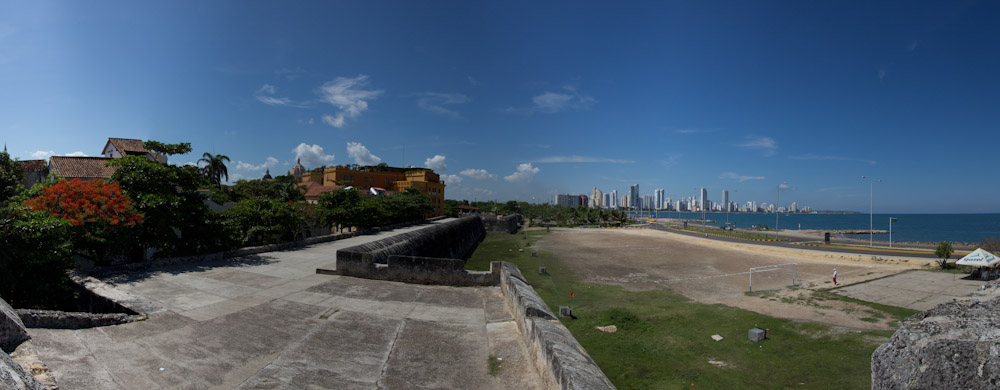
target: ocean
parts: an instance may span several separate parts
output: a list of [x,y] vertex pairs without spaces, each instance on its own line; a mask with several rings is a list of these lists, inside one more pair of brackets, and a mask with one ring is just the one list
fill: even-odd
[[[925,242],[948,241],[952,242],[975,243],[986,237],[1000,237],[1000,214],[873,214],[873,229],[878,230],[889,230],[889,218],[896,218],[896,222],[892,224],[892,241]],[[822,230],[869,229],[869,214],[779,214],[778,225],[779,229],[817,229]],[[740,228],[748,228],[755,224],[765,224],[774,229],[775,213],[728,213],[728,221]],[[708,225],[721,226],[727,222],[727,213],[707,213],[707,219],[715,221]],[[656,212],[656,218],[678,218],[678,212]],[[689,219],[697,219],[702,217],[701,213],[680,212],[680,218]],[[889,234],[874,234],[874,240],[889,241]],[[845,235],[854,238],[868,238],[868,233],[861,235]]]

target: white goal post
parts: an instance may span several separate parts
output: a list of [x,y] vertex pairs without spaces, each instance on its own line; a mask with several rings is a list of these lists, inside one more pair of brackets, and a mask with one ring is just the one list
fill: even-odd
[[787,263],[785,264],[781,264],[765,266],[755,267],[751,267],[749,272],[750,276],[750,292],[753,292],[753,281],[755,272],[759,275],[762,273],[770,272],[779,271],[783,269],[787,270],[790,266],[792,275],[791,277],[792,285],[797,285],[797,263]]

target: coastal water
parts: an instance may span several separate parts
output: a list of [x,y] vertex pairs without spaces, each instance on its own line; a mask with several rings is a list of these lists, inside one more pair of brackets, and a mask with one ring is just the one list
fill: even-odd
[[[954,242],[977,243],[984,237],[1000,237],[1000,214],[874,214],[872,221],[874,230],[889,230],[889,218],[896,218],[896,222],[892,224],[892,241],[926,242],[949,241]],[[788,214],[780,213],[777,226],[781,229],[817,229],[822,230],[869,229],[869,214]],[[729,213],[727,218],[727,213],[707,213],[707,219],[714,221],[708,225],[723,226],[728,221],[739,228],[749,228],[755,224],[765,224],[771,228],[775,227],[775,213]],[[702,213],[681,212],[679,218],[686,219],[701,219]],[[656,212],[656,218],[678,218],[678,212]],[[889,234],[874,234],[874,240],[889,241]],[[846,236],[857,238],[868,238],[868,234]]]

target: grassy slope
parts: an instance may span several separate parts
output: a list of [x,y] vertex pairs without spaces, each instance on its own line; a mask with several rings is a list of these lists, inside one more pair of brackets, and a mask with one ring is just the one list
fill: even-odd
[[[870,388],[870,356],[875,349],[892,331],[838,332],[823,324],[795,322],[721,305],[698,304],[668,290],[627,291],[617,286],[581,282],[552,254],[540,251],[537,258],[529,256],[534,244],[545,235],[545,231],[528,231],[526,241],[520,235],[490,234],[467,264],[467,269],[486,270],[490,261],[501,260],[516,264],[532,285],[555,313],[559,305],[570,305],[570,292],[575,292],[574,313],[579,319],[561,319],[606,374],[620,389],[721,388],[754,388],[853,389]],[[758,343],[746,341],[748,330],[756,326],[767,329],[768,340]],[[613,324],[618,327],[618,333],[603,333],[593,327]],[[895,318],[910,313],[905,310],[882,313]],[[725,362],[729,367],[720,368],[710,364],[709,360]],[[547,266],[549,275],[538,275],[538,266]],[[718,342],[711,339],[712,334],[720,334],[725,339]]]

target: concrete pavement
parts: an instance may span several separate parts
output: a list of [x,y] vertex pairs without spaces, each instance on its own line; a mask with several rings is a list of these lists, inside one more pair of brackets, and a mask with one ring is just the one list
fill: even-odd
[[[316,267],[334,267],[336,250],[422,227],[418,226],[290,250],[266,253],[227,262],[166,267],[104,279],[123,290],[142,297],[158,307],[146,321],[82,330],[29,329],[38,353],[63,388],[112,389],[177,388],[181,389],[276,388],[398,389],[433,388],[532,389],[543,387],[498,287],[466,288],[415,285],[315,274]],[[489,375],[487,361],[492,356],[502,358],[501,371],[495,376]]]
[[933,308],[939,304],[951,301],[956,298],[975,292],[987,282],[976,280],[967,280],[961,279],[967,274],[929,271],[910,271],[879,279],[847,286],[833,290],[835,293],[870,302],[924,311]]

